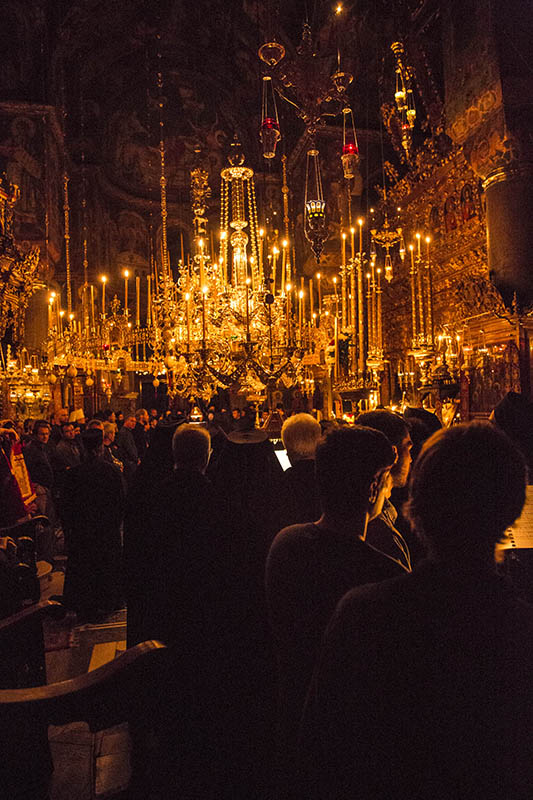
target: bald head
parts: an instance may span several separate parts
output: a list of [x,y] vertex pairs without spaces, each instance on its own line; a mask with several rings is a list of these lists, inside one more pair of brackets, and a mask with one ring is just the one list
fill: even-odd
[[294,463],[300,460],[314,458],[316,448],[321,436],[321,427],[317,420],[308,413],[299,413],[288,418],[284,423],[281,432],[281,437],[291,463]]
[[204,473],[207,467],[211,451],[211,439],[207,430],[199,425],[191,424],[181,424],[173,435],[172,446],[174,462],[176,468],[183,468],[195,470]]

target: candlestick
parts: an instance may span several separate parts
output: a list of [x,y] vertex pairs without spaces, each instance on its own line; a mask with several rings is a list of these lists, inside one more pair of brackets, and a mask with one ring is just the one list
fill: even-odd
[[191,352],[190,351],[191,333],[191,326],[190,303],[191,295],[188,293],[185,294],[186,306],[186,310],[187,332],[187,353]]
[[125,295],[124,308],[125,314],[127,317],[129,312],[128,309],[128,286],[129,272],[126,268],[123,273],[124,278],[125,290]]
[[[422,280],[422,267],[420,254],[418,254],[416,261],[416,272],[418,296],[419,314],[419,336],[422,345],[426,343],[426,326]],[[420,240],[418,240],[418,246],[420,249]]]
[[351,226],[350,231],[351,237],[351,258],[353,261],[355,255],[354,250],[354,240],[355,228]]
[[334,379],[337,380],[339,372],[339,359],[338,336],[338,318],[339,317],[335,316],[334,323]]
[[107,280],[107,276],[103,275],[102,275],[100,281],[101,279],[102,285],[102,316],[104,320],[106,316],[106,303],[105,292]]
[[184,255],[184,244],[183,233],[184,232],[180,231],[180,240],[181,260],[182,264],[186,263],[185,262]]
[[352,353],[351,364],[353,372],[356,372],[357,358],[356,335],[356,294],[355,263],[353,256],[352,257],[350,276],[350,297],[351,319],[352,345]]
[[309,280],[309,287],[310,309],[310,319],[314,318],[313,317],[314,307],[313,286],[313,281],[311,277]]
[[300,284],[300,286],[302,294],[302,320],[305,320],[306,310],[305,294],[305,290],[304,277],[301,277]]
[[49,333],[51,332],[52,328],[52,306],[54,301],[53,297],[50,297],[48,301],[48,329]]
[[250,282],[250,278],[247,278],[246,281],[246,341],[250,343],[250,317],[249,300]]
[[362,234],[363,222],[364,222],[362,218],[358,218],[357,222],[359,227],[359,252],[361,255],[362,251]]
[[278,248],[274,246],[272,251],[273,255],[272,268],[272,293],[275,297],[276,289],[276,271],[277,257],[279,253]]
[[264,236],[265,232],[263,228],[259,228],[259,260],[260,278],[264,277],[263,273],[264,251],[263,253],[264,241]]
[[427,247],[426,275],[427,289],[427,312],[428,334],[430,338],[430,345],[434,347],[434,330],[433,307],[433,296],[432,275],[430,261],[430,243],[431,239],[428,235],[425,240]]
[[204,241],[201,237],[198,241],[200,252],[199,258],[200,260],[200,284],[203,288],[205,286],[205,282],[204,255]]
[[342,330],[346,329],[347,316],[346,297],[346,233],[342,232],[342,254],[341,277],[342,324]]
[[377,270],[377,337],[377,345],[381,357],[383,350],[383,341],[382,318],[382,300],[381,277],[381,270],[379,267]]
[[147,327],[150,327],[151,323],[151,275],[147,275]]
[[59,313],[59,330],[61,336],[63,333],[63,319],[65,312],[62,310],[60,310]]
[[319,325],[320,323],[320,319],[322,302],[321,293],[321,274],[319,271],[316,275],[317,279],[318,291],[318,305]]
[[287,240],[283,240],[282,245],[282,263],[281,286],[281,292],[282,296],[285,292],[286,272],[286,260],[287,248],[288,244]]
[[414,252],[414,246],[410,243],[409,248],[411,260],[410,281],[411,290],[412,320],[412,334],[413,348],[417,347],[417,319],[416,298],[416,294]]
[[203,346],[205,349],[206,333],[206,296],[208,289],[205,285],[202,289],[202,336]]
[[287,345],[290,346],[291,338],[291,297],[292,285],[289,283],[287,283],[286,288],[286,314],[287,336]]
[[136,277],[136,323],[137,327],[140,327],[140,277],[138,274]]
[[360,252],[357,264],[357,281],[358,303],[358,369],[361,376],[365,370],[365,354],[364,331],[364,300],[363,293],[362,252]]
[[374,348],[373,335],[372,303],[371,280],[371,274],[367,272],[366,277],[368,282],[367,295],[367,307],[368,329],[368,347],[369,355],[373,353]]
[[90,286],[90,302],[91,316],[90,321],[91,329],[94,329],[96,325],[95,316],[95,308],[94,287],[92,283]]
[[298,294],[299,302],[299,343],[301,347],[302,341],[303,316],[302,310],[303,305],[302,307],[304,293],[301,289]]

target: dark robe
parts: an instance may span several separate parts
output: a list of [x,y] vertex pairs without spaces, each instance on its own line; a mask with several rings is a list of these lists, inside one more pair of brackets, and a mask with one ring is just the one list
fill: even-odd
[[[176,765],[176,785],[171,788],[181,797],[207,800],[222,797],[223,773],[232,758],[225,752],[224,717],[226,705],[233,706],[231,685],[226,658],[228,614],[226,588],[229,581],[223,513],[208,478],[196,471],[181,469],[172,471],[158,483],[149,478],[142,481],[144,462],[135,479],[138,490],[129,493],[124,532],[128,617],[128,646],[153,637],[169,645],[172,662],[169,679],[161,692],[161,706],[157,712],[165,733],[158,745],[159,757]],[[153,779],[157,783],[159,771],[155,769]],[[169,792],[169,787],[160,787],[161,792]]]
[[483,567],[425,562],[412,573],[378,585],[362,587],[349,593],[338,607],[327,632],[321,659],[314,677],[303,718],[300,745],[300,780],[290,796],[307,800],[404,800],[459,800],[477,797],[487,800],[527,800],[533,787],[533,707],[531,701],[531,676],[533,672],[533,608],[516,600],[498,576]]
[[285,783],[292,770],[298,726],[307,690],[318,654],[323,634],[337,603],[349,589],[366,583],[386,580],[400,573],[402,569],[398,564],[370,547],[355,534],[349,535],[325,529],[312,523],[292,526],[279,532],[271,546],[266,569],[266,589],[269,614],[278,663],[278,764],[280,772],[278,793],[279,797],[289,797]]
[[120,606],[122,593],[121,568],[121,534],[120,529],[124,508],[124,495],[123,480],[119,470],[101,458],[90,457],[80,465],[67,471],[64,481],[63,512],[66,525],[65,540],[68,558],[64,589],[65,604],[81,613],[90,613],[110,611]]
[[282,479],[283,495],[279,503],[281,528],[296,524],[315,521],[321,516],[321,512],[318,491],[315,474],[315,464],[314,459],[303,459],[296,462],[284,472]]

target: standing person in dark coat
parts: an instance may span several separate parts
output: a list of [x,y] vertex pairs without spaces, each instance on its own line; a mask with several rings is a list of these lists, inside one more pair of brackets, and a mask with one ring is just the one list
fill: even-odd
[[264,591],[264,567],[269,547],[279,527],[279,505],[283,472],[267,432],[253,429],[253,420],[248,419],[248,429],[230,433],[226,445],[220,455],[213,478],[214,484],[225,503],[231,525],[228,538],[231,545],[231,583],[227,591],[232,606],[231,617],[234,623],[233,654],[237,697],[230,712],[234,715],[232,727],[234,753],[233,762],[237,773],[234,797],[262,797],[271,778],[271,752],[274,738],[275,666],[267,620]]
[[83,433],[83,442],[87,456],[85,461],[67,472],[64,483],[63,512],[66,524],[65,541],[68,557],[64,589],[64,603],[80,614],[90,616],[108,612],[120,607],[122,596],[121,543],[121,525],[124,509],[124,491],[121,473],[116,467],[103,460],[103,435],[101,429],[91,429]]
[[134,438],[132,432],[136,425],[136,419],[134,414],[128,414],[119,430],[117,437],[118,457],[124,465],[124,476],[126,481],[129,486],[139,463],[139,456]]
[[291,464],[290,468],[284,472],[282,481],[284,492],[283,498],[280,503],[280,510],[281,514],[280,527],[286,527],[290,525],[317,520],[321,514],[319,497],[315,474],[315,451],[322,434],[319,422],[308,413],[300,413],[290,417],[282,424],[281,437]]
[[424,446],[412,474],[408,512],[416,530],[426,541],[430,559],[397,579],[352,590],[338,606],[327,633],[320,662],[312,684],[303,719],[300,750],[301,782],[291,797],[309,800],[401,800],[408,798],[419,800],[477,798],[488,800],[525,800],[532,797],[533,769],[531,678],[533,671],[533,608],[518,600],[495,571],[494,547],[521,512],[525,497],[526,470],[523,457],[505,435],[486,424],[475,423],[437,432]]
[[136,411],[135,414],[136,423],[132,431],[133,438],[136,446],[139,460],[142,460],[148,447],[149,441],[148,432],[149,416],[147,410],[142,408]]
[[58,470],[64,471],[80,464],[82,459],[82,456],[78,442],[76,440],[74,423],[64,422],[61,428],[61,438],[55,449],[55,463]]
[[352,587],[393,577],[403,571],[399,565],[367,544],[365,540],[368,521],[379,514],[386,495],[390,490],[390,470],[395,458],[393,449],[382,433],[362,427],[333,429],[316,448],[316,474],[323,514],[316,522],[291,526],[278,533],[269,552],[266,570],[267,599],[278,664],[279,680],[278,705],[279,720],[278,751],[280,771],[278,797],[289,797],[287,784],[294,765],[297,730],[307,689],[319,650],[322,636],[338,601]]
[[[183,799],[208,800],[225,796],[221,790],[222,747],[220,714],[230,700],[227,670],[221,662],[224,646],[223,626],[227,624],[225,588],[228,581],[223,516],[211,483],[204,475],[210,457],[210,437],[204,427],[183,423],[175,431],[172,441],[175,468],[153,480],[147,474],[136,491],[130,491],[125,522],[125,546],[128,610],[128,646],[153,637],[169,645],[173,665],[171,678],[163,693],[159,719],[167,728],[159,745],[160,757],[174,766],[165,773],[176,775],[176,785],[170,788]],[[160,442],[166,444],[171,426],[165,426]],[[146,459],[140,466],[135,482],[146,467]]]

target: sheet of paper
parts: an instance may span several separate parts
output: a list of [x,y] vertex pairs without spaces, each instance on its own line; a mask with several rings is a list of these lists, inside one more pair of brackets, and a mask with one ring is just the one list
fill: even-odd
[[526,549],[533,548],[533,486],[526,486],[526,499],[522,514],[512,527],[507,530],[507,541],[499,547],[502,549]]

